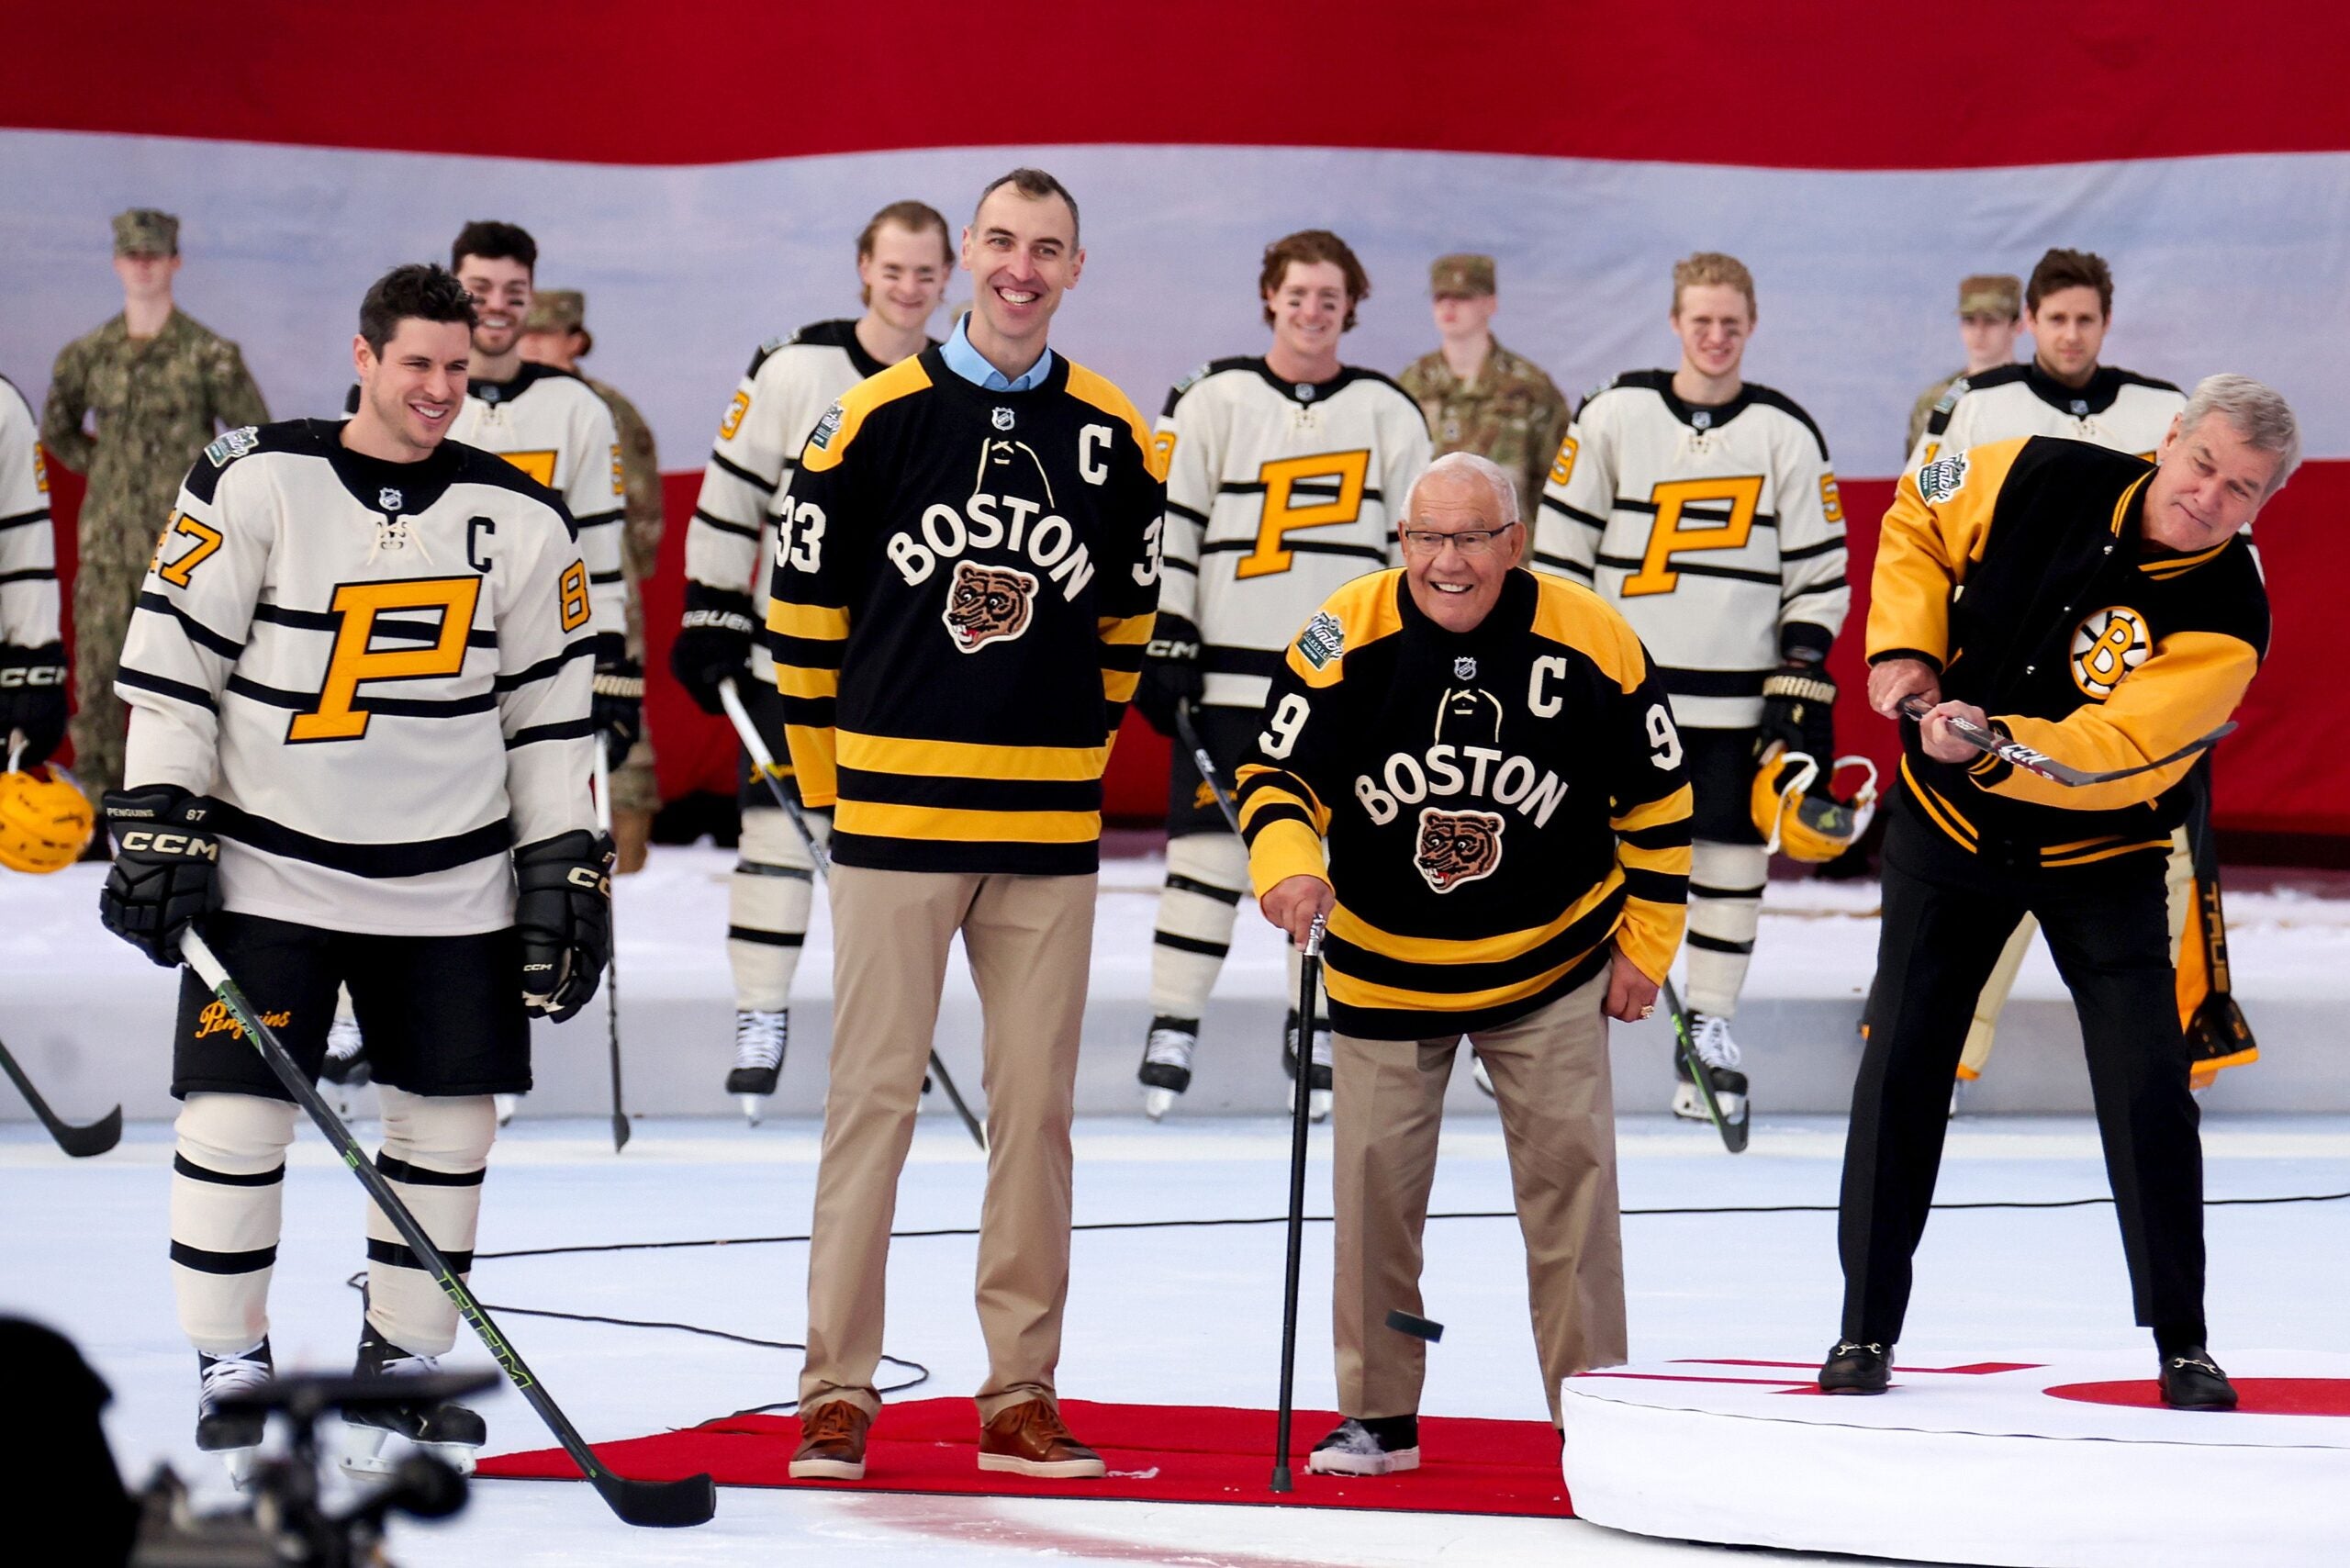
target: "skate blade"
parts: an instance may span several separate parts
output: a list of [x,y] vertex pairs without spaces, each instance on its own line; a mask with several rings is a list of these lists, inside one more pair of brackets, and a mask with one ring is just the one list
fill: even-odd
[[1472,1075],[1475,1087],[1489,1099],[1498,1098],[1483,1061],[1479,1058],[1473,1061]]
[[[1315,1089],[1309,1092],[1308,1114],[1310,1122],[1318,1124],[1326,1121],[1330,1115],[1333,1100],[1333,1090]],[[1296,1105],[1297,1086],[1292,1079],[1289,1088],[1287,1109],[1293,1114]]]
[[475,1472],[478,1450],[462,1443],[410,1441],[381,1428],[362,1427],[346,1421],[341,1468],[353,1478],[376,1478],[394,1473],[400,1460],[411,1452],[436,1458],[465,1476]]
[[1161,1087],[1149,1087],[1145,1090],[1144,1107],[1147,1115],[1153,1123],[1161,1120],[1179,1097],[1175,1091]]
[[756,1127],[761,1124],[765,1102],[763,1097],[752,1094],[742,1094],[737,1096],[739,1105],[750,1126]]
[[241,1492],[250,1489],[252,1477],[259,1465],[260,1450],[258,1446],[218,1450],[217,1455],[221,1461],[233,1485]]
[[494,1096],[498,1125],[502,1127],[509,1124],[515,1114],[519,1102],[519,1096],[509,1093],[502,1093]]

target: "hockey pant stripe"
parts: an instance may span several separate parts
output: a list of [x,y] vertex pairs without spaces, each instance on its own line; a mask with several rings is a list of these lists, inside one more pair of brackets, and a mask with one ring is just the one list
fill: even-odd
[[[379,1084],[385,1136],[376,1166],[452,1267],[461,1277],[470,1270],[487,1154],[498,1127],[492,1096],[425,1097]],[[454,1344],[458,1322],[456,1309],[382,1212],[371,1201],[367,1211],[368,1318],[385,1339],[416,1355],[444,1355]]]
[[197,1350],[220,1357],[249,1350],[268,1334],[267,1300],[280,1236],[285,1154],[293,1137],[297,1110],[293,1103],[241,1094],[208,1092],[188,1095],[178,1114],[170,1204],[171,1269],[177,1315],[184,1332]]
[[1727,1020],[1733,1016],[1753,950],[1768,870],[1768,852],[1761,846],[1699,841],[1694,845],[1686,938],[1688,983],[1687,1005],[1694,1011]]
[[[741,812],[740,860],[730,879],[728,952],[737,1010],[776,1012],[787,1009],[813,902],[813,864],[797,827],[779,809],[747,807]],[[806,819],[821,842],[830,836],[824,818],[811,812]]]
[[1201,1018],[1229,947],[1239,903],[1248,885],[1247,849],[1237,838],[1225,832],[1182,834],[1169,841],[1169,872],[1156,913],[1151,974],[1151,1002],[1154,1014],[1187,1019]]

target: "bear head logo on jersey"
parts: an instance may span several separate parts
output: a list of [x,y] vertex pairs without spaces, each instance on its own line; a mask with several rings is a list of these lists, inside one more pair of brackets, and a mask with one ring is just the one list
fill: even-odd
[[1497,813],[1480,811],[1450,811],[1427,806],[1420,812],[1414,863],[1433,890],[1443,895],[1462,885],[1490,876],[1500,866],[1505,819]]
[[966,559],[957,562],[943,618],[958,651],[968,655],[990,642],[1015,640],[1027,630],[1039,581],[1035,576],[1010,567],[985,565]]

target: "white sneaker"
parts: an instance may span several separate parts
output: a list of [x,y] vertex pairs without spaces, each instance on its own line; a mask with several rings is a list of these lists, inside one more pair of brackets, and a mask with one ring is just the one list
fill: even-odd
[[1376,1476],[1414,1470],[1419,1467],[1420,1453],[1415,1416],[1363,1421],[1348,1417],[1324,1438],[1309,1455],[1308,1473]]

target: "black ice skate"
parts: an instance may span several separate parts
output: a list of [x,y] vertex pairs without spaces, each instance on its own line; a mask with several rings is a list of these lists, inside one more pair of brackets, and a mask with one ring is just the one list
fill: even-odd
[[1818,1376],[1818,1384],[1824,1393],[1871,1394],[1885,1393],[1889,1386],[1891,1346],[1880,1343],[1840,1340],[1831,1350]]
[[1158,1015],[1151,1020],[1137,1079],[1145,1088],[1144,1104],[1147,1115],[1154,1122],[1159,1120],[1191,1084],[1192,1058],[1198,1042],[1198,1021]]
[[789,1011],[737,1010],[736,1014],[736,1058],[724,1084],[727,1092],[735,1095],[750,1126],[758,1126],[762,1118],[765,1099],[775,1094],[789,1037]]
[[198,1351],[200,1382],[196,1445],[200,1450],[219,1455],[235,1483],[243,1487],[253,1467],[264,1434],[265,1417],[261,1412],[221,1413],[215,1408],[224,1399],[255,1391],[267,1383],[274,1374],[270,1343],[266,1338],[258,1345],[241,1353],[218,1357]]
[[[476,1451],[486,1440],[486,1425],[476,1412],[452,1400],[346,1413],[347,1447],[342,1468],[355,1475],[377,1475],[391,1473],[398,1456],[386,1454],[386,1439],[395,1436],[454,1467],[462,1473],[472,1473]],[[364,1317],[353,1375],[394,1378],[431,1374],[439,1371],[437,1357],[413,1354],[384,1338]]]
[[[1332,1030],[1326,1020],[1318,1018],[1313,1038],[1309,1108],[1310,1120],[1318,1123],[1328,1119],[1332,1102]],[[1283,1070],[1291,1084],[1289,1105],[1293,1111],[1297,1066],[1298,1014],[1293,1008],[1286,1014],[1283,1030]]]
[[1309,1473],[1367,1476],[1382,1475],[1418,1469],[1420,1457],[1416,1415],[1365,1420],[1348,1418],[1325,1437],[1309,1456]]
[[2210,1411],[2233,1410],[2238,1405],[2238,1394],[2222,1369],[2219,1368],[2201,1345],[2188,1347],[2183,1355],[2162,1358],[2160,1389],[2165,1403],[2173,1408]]
[[1675,1008],[1672,1019],[1674,1033],[1676,1088],[1672,1108],[1676,1117],[1714,1124],[1730,1152],[1741,1152],[1748,1143],[1748,1080],[1737,1068],[1741,1056],[1726,1020],[1692,1011],[1684,1015]]

